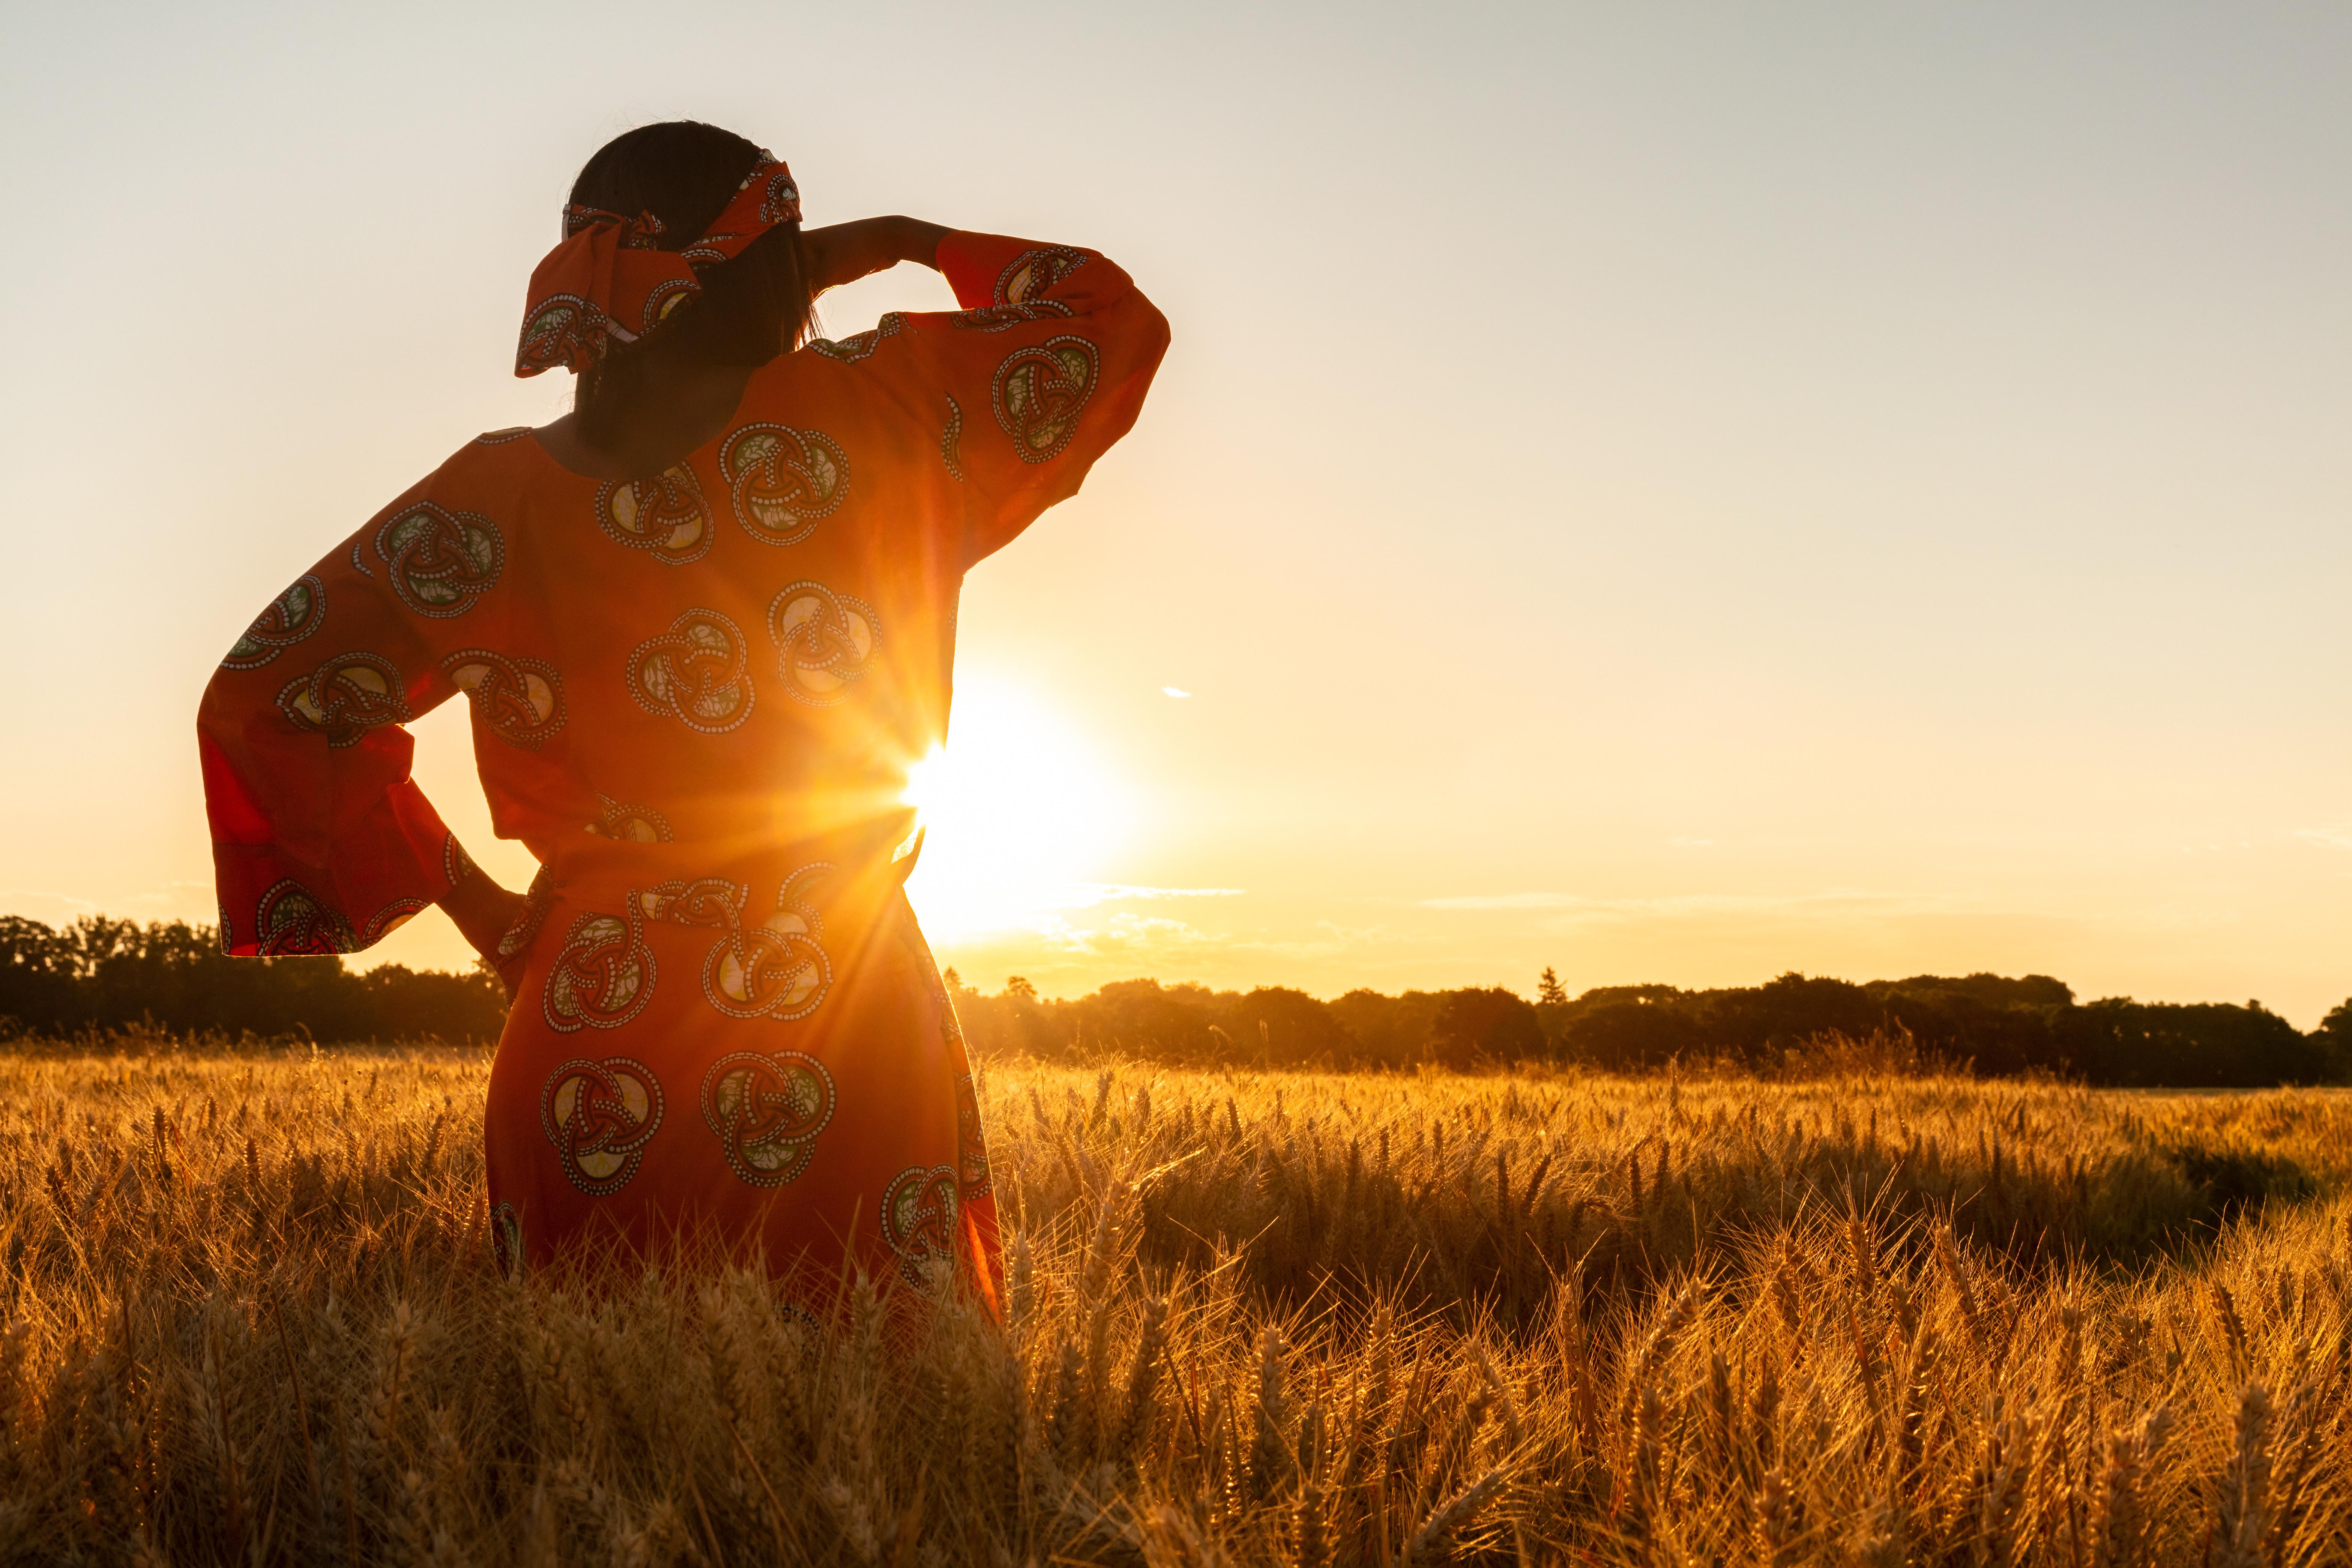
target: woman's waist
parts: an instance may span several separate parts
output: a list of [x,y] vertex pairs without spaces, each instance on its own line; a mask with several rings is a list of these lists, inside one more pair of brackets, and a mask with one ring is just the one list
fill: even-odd
[[613,899],[681,883],[719,879],[752,887],[776,883],[821,868],[844,894],[872,882],[878,888],[897,887],[910,871],[919,841],[910,808],[821,832],[784,834],[763,830],[663,837],[581,832],[526,840],[542,868],[537,886],[573,901]]
[[499,945],[502,966],[582,921],[603,920],[642,933],[672,927],[698,927],[725,932],[849,932],[865,929],[897,899],[915,863],[920,836],[906,834],[901,824],[875,823],[782,842],[759,838],[639,841],[590,836],[534,847],[542,865],[529,891],[527,910]]

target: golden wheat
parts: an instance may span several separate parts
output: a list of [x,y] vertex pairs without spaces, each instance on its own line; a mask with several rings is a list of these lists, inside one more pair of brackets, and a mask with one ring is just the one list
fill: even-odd
[[854,1280],[787,1281],[680,1262],[517,1281],[497,1271],[485,1234],[479,1126],[486,1054],[426,1049],[368,1053],[0,1057],[0,1554],[40,1563],[1402,1563],[2313,1564],[2352,1559],[2352,1204],[2336,1197],[2352,1157],[2352,1098],[2324,1091],[2168,1098],[1927,1079],[1803,1083],[1082,1071],[1002,1065],[982,1076],[1008,1244],[1007,1322]]

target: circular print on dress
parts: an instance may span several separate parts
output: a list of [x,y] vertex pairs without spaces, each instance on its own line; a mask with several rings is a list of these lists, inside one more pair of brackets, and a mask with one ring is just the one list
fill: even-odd
[[576,1058],[558,1066],[542,1086],[542,1130],[561,1157],[565,1174],[577,1188],[592,1195],[608,1194],[625,1185],[640,1167],[644,1148],[658,1129],[663,1117],[663,1094],[652,1069],[628,1056],[598,1059]]
[[583,1027],[612,1028],[627,1024],[641,1013],[652,996],[656,980],[655,956],[644,942],[641,928],[634,918],[591,913],[579,916],[568,932],[565,945],[551,966],[543,989],[542,1014],[550,1027],[559,1033],[572,1033]]
[[718,1058],[704,1077],[701,1100],[706,1124],[719,1142],[730,1168],[748,1184],[763,1187],[782,1186],[803,1174],[813,1158],[817,1137],[829,1123],[836,1106],[836,1090],[830,1072],[817,1059],[798,1051],[770,1053],[734,1052]]
[[389,583],[405,607],[427,617],[445,618],[464,615],[497,583],[503,564],[503,536],[489,518],[469,511],[449,511],[429,501],[420,501],[394,514],[376,531],[375,552],[387,563]]
[[881,1221],[885,1241],[900,1258],[902,1273],[913,1283],[925,1283],[927,1275],[953,1261],[960,1204],[957,1171],[945,1164],[927,1168],[911,1167],[899,1173],[888,1184],[882,1198]]
[[748,673],[748,644],[740,627],[724,614],[696,607],[679,615],[667,630],[643,642],[631,652],[625,674],[630,695],[647,711],[677,719],[689,729],[704,734],[719,734],[734,729],[747,720],[756,697]]
[[849,461],[839,445],[820,432],[763,423],[746,426],[730,437],[720,451],[719,463],[738,521],[751,536],[768,544],[789,545],[806,538],[819,521],[839,508],[850,483]]
[[593,502],[597,522],[607,536],[621,544],[645,551],[667,564],[685,564],[699,559],[709,551],[714,532],[699,483],[691,468],[680,462],[647,479],[606,481],[599,489]]
[[768,612],[768,629],[778,648],[778,673],[784,679],[786,694],[806,704],[827,707],[845,700],[850,686],[868,669],[880,639],[879,621],[872,606],[861,599],[835,593],[816,582],[790,584],[774,596]]

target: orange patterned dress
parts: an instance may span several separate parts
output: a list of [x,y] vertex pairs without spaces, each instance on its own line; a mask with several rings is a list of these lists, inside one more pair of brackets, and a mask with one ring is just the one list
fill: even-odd
[[238,954],[355,952],[446,893],[469,862],[414,782],[406,721],[462,691],[469,700],[480,774],[499,836],[523,841],[543,868],[499,957],[517,992],[489,1081],[486,1142],[495,1234],[510,1258],[541,1262],[569,1239],[604,1237],[644,1247],[711,1232],[781,1268],[797,1258],[921,1276],[950,1267],[989,1289],[997,1253],[987,1153],[959,1028],[901,888],[918,841],[901,796],[908,767],[945,738],[961,576],[1065,496],[1135,420],[1168,340],[1166,321],[1118,268],[1092,251],[957,232],[938,251],[961,310],[886,315],[874,331],[790,353],[754,374],[728,429],[657,476],[604,483],[560,467],[527,428],[493,432],[468,444],[283,592],[236,643],[205,692],[198,724],[226,946]]

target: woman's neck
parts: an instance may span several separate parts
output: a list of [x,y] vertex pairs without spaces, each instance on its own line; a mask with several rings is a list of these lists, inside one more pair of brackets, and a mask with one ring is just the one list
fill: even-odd
[[630,479],[656,473],[715,438],[731,422],[753,370],[746,366],[646,364],[635,418],[606,446],[592,446],[581,437],[575,414],[567,414],[533,432],[541,446],[558,464],[584,477],[604,479]]

